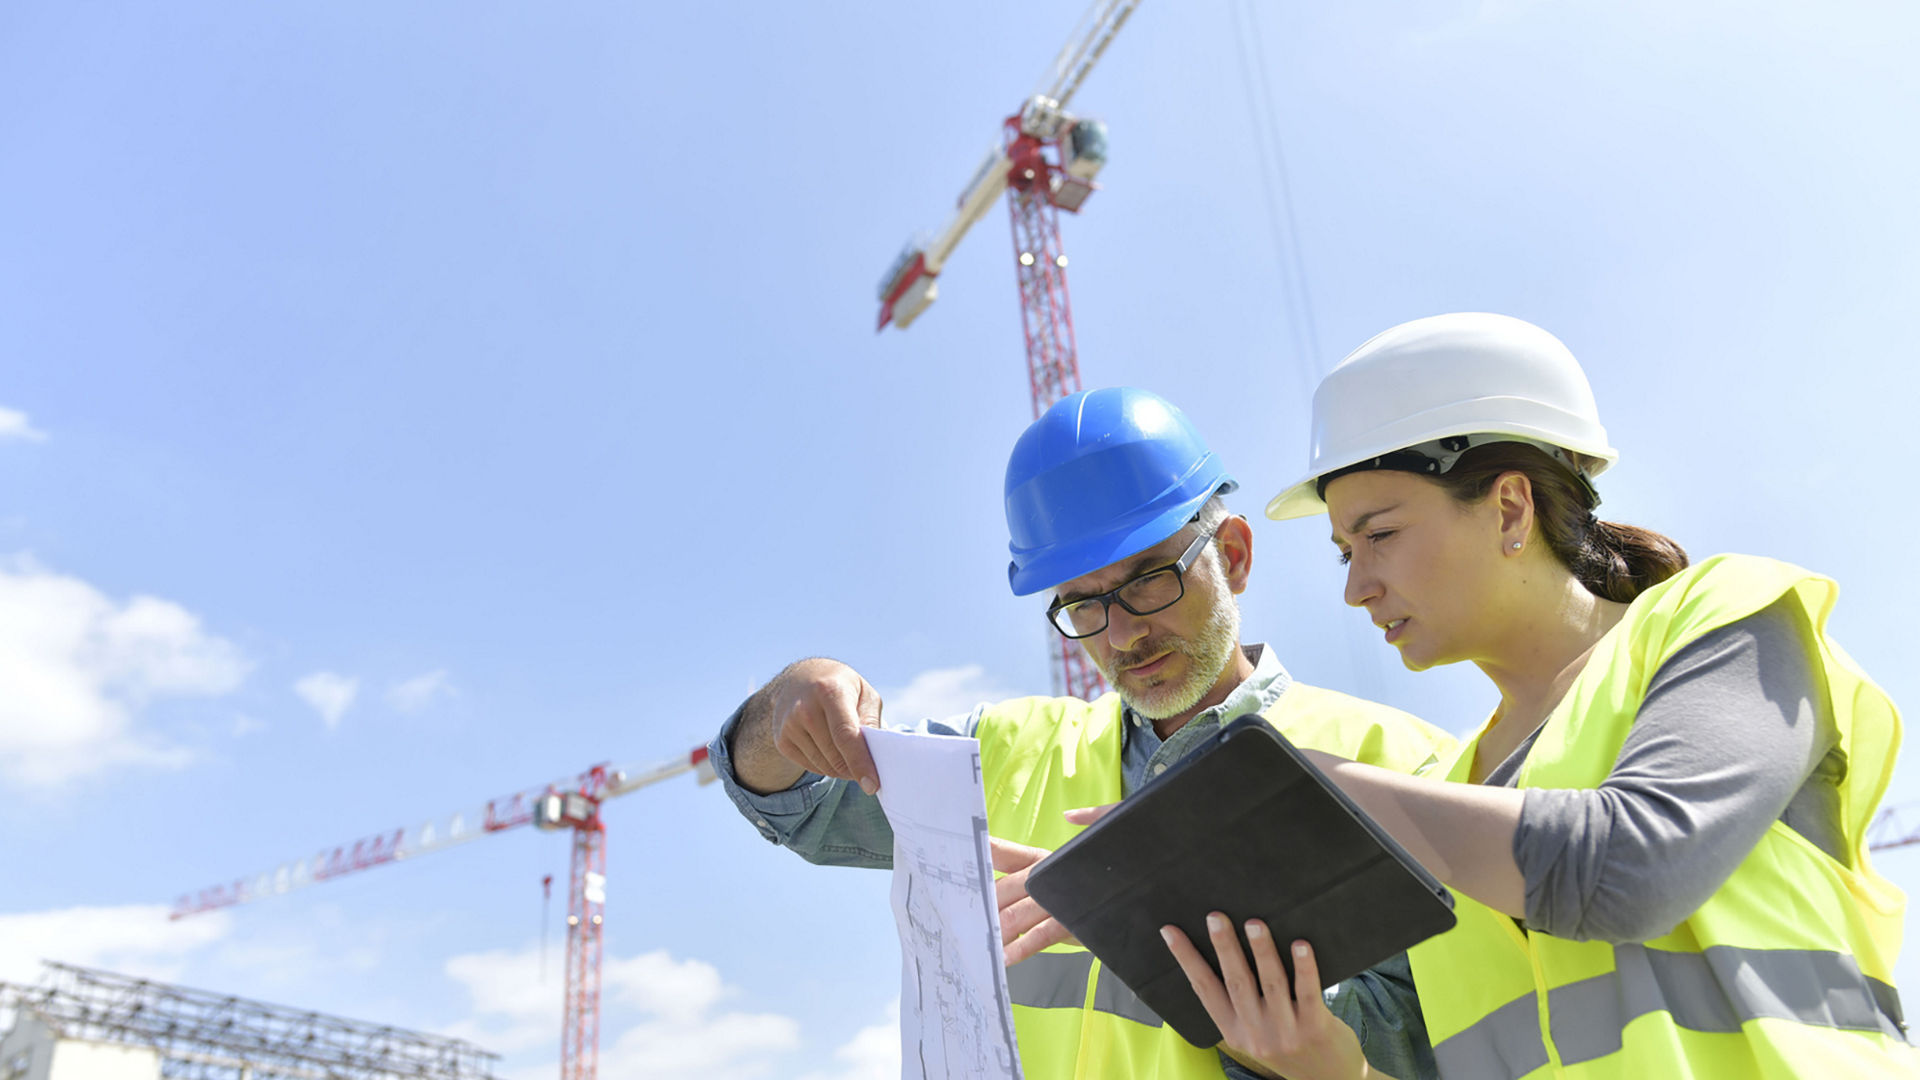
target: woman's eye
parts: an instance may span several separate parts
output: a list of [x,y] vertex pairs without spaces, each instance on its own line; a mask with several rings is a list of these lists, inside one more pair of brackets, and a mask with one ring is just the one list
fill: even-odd
[[1351,560],[1351,552],[1343,550],[1338,553],[1338,563],[1343,566],[1348,565]]
[[1377,543],[1393,535],[1398,530],[1390,529],[1373,531],[1367,535],[1367,539],[1372,542]]

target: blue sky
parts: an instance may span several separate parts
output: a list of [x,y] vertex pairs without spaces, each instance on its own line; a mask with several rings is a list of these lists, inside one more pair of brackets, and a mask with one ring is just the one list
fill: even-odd
[[[552,1075],[563,900],[543,916],[539,877],[566,870],[565,838],[523,830],[207,918],[166,923],[173,897],[381,829],[412,823],[597,763],[666,760],[703,741],[748,689],[803,653],[853,662],[902,713],[1047,688],[1042,620],[1004,588],[1003,456],[1030,416],[1004,213],[995,210],[946,266],[940,301],[907,333],[872,334],[872,284],[907,234],[938,225],[984,149],[1074,25],[1081,4],[182,3],[23,3],[0,8],[0,584],[0,979],[30,978],[41,955],[469,1037],[504,1053],[515,1078]],[[1346,350],[1394,322],[1449,310],[1501,310],[1548,326],[1582,357],[1622,463],[1603,480],[1607,515],[1665,530],[1697,554],[1752,550],[1833,574],[1844,588],[1834,632],[1899,702],[1920,701],[1904,614],[1915,596],[1911,323],[1920,295],[1917,15],[1899,3],[1348,3],[1259,9],[1318,341],[1307,346],[1274,245],[1227,3],[1147,2],[1074,103],[1112,128],[1105,187],[1065,229],[1085,381],[1152,386],[1187,410],[1242,482],[1259,549],[1246,622],[1304,680],[1374,696],[1463,731],[1493,702],[1471,669],[1408,675],[1339,595],[1339,568],[1317,526],[1259,520],[1258,507],[1304,466],[1307,387]],[[609,1078],[887,1075],[898,974],[884,875],[812,869],[761,842],[714,789],[682,779],[610,803],[608,981],[602,1067]],[[1909,891],[1920,888],[1920,848],[1880,860]],[[1912,750],[1890,797],[1920,801]]]

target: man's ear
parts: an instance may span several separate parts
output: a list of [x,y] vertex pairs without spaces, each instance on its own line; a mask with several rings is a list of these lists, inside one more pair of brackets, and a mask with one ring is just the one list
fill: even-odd
[[1218,546],[1230,591],[1238,596],[1246,589],[1253,557],[1253,538],[1250,524],[1244,516],[1233,515],[1224,520],[1215,535],[1214,543]]

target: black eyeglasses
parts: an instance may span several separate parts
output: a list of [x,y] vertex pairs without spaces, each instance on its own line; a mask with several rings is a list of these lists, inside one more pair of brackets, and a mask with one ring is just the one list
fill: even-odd
[[1085,638],[1104,631],[1109,625],[1109,604],[1116,603],[1135,616],[1145,616],[1164,610],[1184,597],[1184,575],[1217,532],[1217,524],[1196,539],[1173,564],[1142,573],[1107,592],[1066,602],[1056,601],[1047,611],[1047,619],[1061,634],[1070,639]]

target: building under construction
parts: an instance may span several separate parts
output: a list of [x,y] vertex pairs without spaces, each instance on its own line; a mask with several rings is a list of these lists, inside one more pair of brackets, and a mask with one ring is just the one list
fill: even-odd
[[0,984],[0,1080],[348,1080],[493,1080],[499,1057],[468,1042],[64,964],[48,963],[39,985]]

